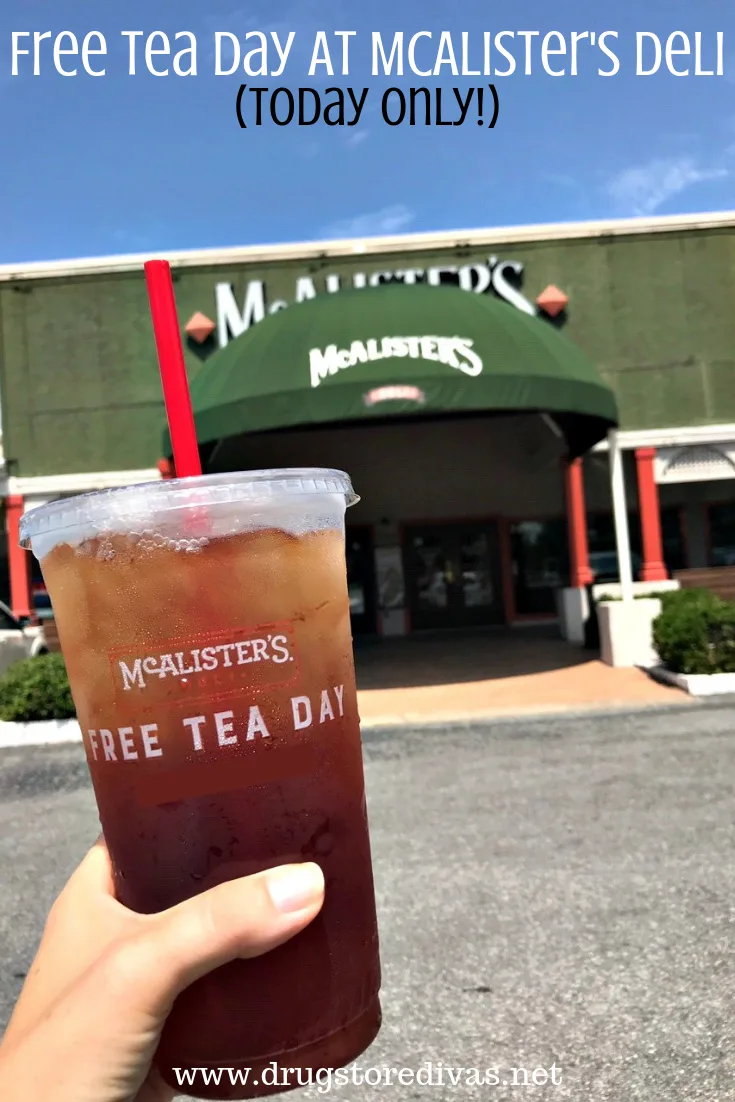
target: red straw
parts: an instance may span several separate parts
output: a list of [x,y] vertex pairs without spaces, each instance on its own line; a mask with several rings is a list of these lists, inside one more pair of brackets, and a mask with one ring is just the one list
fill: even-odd
[[178,319],[170,265],[166,260],[151,260],[144,265],[168,423],[177,478],[201,475],[201,466]]

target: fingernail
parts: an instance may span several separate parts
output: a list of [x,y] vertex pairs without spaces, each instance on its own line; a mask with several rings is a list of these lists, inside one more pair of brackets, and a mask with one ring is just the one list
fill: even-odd
[[310,863],[302,865],[285,866],[270,870],[267,874],[267,887],[275,908],[282,913],[292,913],[307,908],[320,900],[324,889],[324,877],[321,869],[317,864]]

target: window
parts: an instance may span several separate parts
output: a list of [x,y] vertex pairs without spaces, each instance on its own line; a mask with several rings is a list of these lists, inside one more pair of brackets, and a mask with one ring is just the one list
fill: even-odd
[[[590,559],[590,566],[597,581],[613,581],[619,577],[613,512],[592,514],[588,517],[588,532]],[[686,567],[687,559],[679,506],[663,508],[660,512],[664,561],[669,573]],[[642,563],[642,539],[640,517],[637,510],[629,512],[628,522],[633,574],[637,579]]]
[[688,560],[684,535],[681,509],[676,506],[663,508],[661,512],[661,521],[664,561],[670,574],[676,571],[684,569],[688,566]]
[[556,612],[555,591],[568,585],[568,555],[566,518],[538,521],[521,521],[513,523],[510,530],[513,566],[513,577],[515,612],[519,615],[550,615]]
[[710,549],[710,565],[715,567],[735,565],[735,503],[724,503],[710,506],[708,511],[709,517]]

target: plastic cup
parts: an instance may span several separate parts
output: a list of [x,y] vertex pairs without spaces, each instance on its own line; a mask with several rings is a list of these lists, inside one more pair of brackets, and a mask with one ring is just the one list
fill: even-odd
[[299,1076],[348,1064],[372,1042],[380,1026],[378,943],[346,579],[343,526],[346,506],[356,501],[348,476],[335,470],[259,471],[158,482],[60,500],[31,511],[22,519],[21,540],[38,557],[53,606],[120,902],[139,913],[155,913],[224,881],[287,862],[318,861],[326,877],[326,900],[321,914],[301,935],[263,957],[229,964],[197,982],[179,997],[168,1022],[155,1060],[167,1083],[181,1090],[174,1068],[249,1068],[248,1085],[206,1084],[200,1076],[189,1089],[201,1098],[249,1098],[299,1085]]

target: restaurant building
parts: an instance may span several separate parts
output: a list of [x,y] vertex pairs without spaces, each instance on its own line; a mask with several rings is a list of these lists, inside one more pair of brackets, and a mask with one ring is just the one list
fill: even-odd
[[[204,470],[219,471],[275,466],[331,466],[348,470],[362,499],[348,514],[348,567],[355,632],[389,635],[421,630],[544,621],[557,617],[560,593],[619,573],[607,448],[621,449],[631,556],[636,578],[652,584],[683,568],[735,562],[735,213],[610,222],[524,227],[170,254]],[[0,368],[4,461],[2,491],[6,545],[0,549],[0,590],[18,615],[26,615],[43,592],[38,567],[16,545],[22,511],[57,497],[173,475],[142,267],[145,256],[0,267]]]

